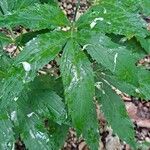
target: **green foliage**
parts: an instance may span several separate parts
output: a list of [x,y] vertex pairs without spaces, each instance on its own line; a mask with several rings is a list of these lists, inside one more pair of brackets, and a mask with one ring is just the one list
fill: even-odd
[[[100,136],[98,126],[98,121],[96,115],[95,99],[97,99],[109,124],[117,135],[135,149],[137,145],[135,139],[134,126],[128,116],[123,102],[113,89],[116,88],[125,93],[148,100],[150,99],[150,73],[146,68],[137,66],[138,61],[150,52],[150,47],[149,32],[147,29],[147,23],[142,16],[149,15],[149,8],[150,2],[145,0],[115,0],[91,1],[93,6],[76,21],[72,22],[69,21],[58,6],[55,0],[50,1],[44,0],[31,0],[27,1],[23,0],[1,0],[0,5],[0,28],[7,30],[12,34],[8,34],[0,33],[0,126],[1,130],[0,139],[1,144],[0,149],[10,149],[14,148],[15,142],[19,139],[24,143],[27,149],[32,150],[45,150],[49,149],[54,150],[58,150],[64,143],[69,127],[73,127],[76,129],[78,136],[82,136],[88,144],[90,149],[94,150],[98,149]],[[41,75],[37,72],[52,60],[57,60],[59,65],[60,72],[59,77],[53,77],[49,75]],[[16,57],[12,57],[4,51],[6,45],[11,43],[15,44],[19,50],[19,54]],[[31,30],[27,33],[24,33],[16,37],[12,33],[13,27],[19,26]]]
[[107,33],[112,33],[122,35],[124,35],[130,38],[136,35],[143,37],[147,36],[147,32],[142,28],[146,26],[146,24],[145,23],[139,15],[138,11],[135,11],[135,6],[134,4],[136,3],[131,0],[130,0],[127,2],[123,0],[121,1],[112,0],[110,1],[103,1],[98,5],[94,6],[89,9],[89,11],[79,18],[79,20],[77,24],[80,31],[81,30],[87,28],[89,29],[91,27],[92,31],[93,29],[97,29],[97,31]]
[[146,15],[150,15],[150,11],[149,7],[150,9],[150,4],[149,0],[141,0],[141,4],[143,12],[142,10],[142,12]]
[[142,47],[144,48],[148,55],[150,52],[150,38],[148,37],[146,38],[138,38],[139,42],[140,42]]
[[0,4],[0,8],[2,9],[0,9],[2,14],[4,15],[8,15],[12,13],[14,11],[22,9],[28,6],[32,5],[36,3],[39,3],[39,0],[27,0],[29,1],[23,0],[1,0]]
[[19,96],[17,102],[16,100],[17,106],[17,112],[16,110],[17,121],[15,122],[15,126],[16,130],[19,129],[22,131],[21,134],[21,138],[25,143],[27,147],[33,150],[36,149],[59,149],[62,145],[65,138],[69,126],[65,122],[67,114],[66,112],[64,103],[62,102],[62,98],[54,91],[56,86],[57,86],[58,81],[57,80],[53,78],[49,78],[48,76],[37,76],[34,81],[29,84],[28,88],[23,90],[21,94]]
[[57,6],[53,6],[46,4],[37,4],[34,6],[30,6],[26,8],[20,10],[19,12],[17,11],[14,13],[10,15],[7,15],[2,18],[0,18],[0,27],[13,27],[18,25],[22,25],[27,28],[29,28],[35,30],[39,30],[48,28],[49,29],[55,29],[55,28],[60,26],[64,26],[68,24],[68,21],[62,12],[61,12],[59,7]]
[[[132,130],[133,125],[129,119],[129,118],[126,112],[124,104],[118,95],[112,90],[110,85],[104,80],[101,81],[103,82],[97,82],[97,97],[98,97],[100,102],[102,105],[102,111],[104,112],[105,116],[108,121],[108,122],[111,126],[115,134],[116,132],[117,134],[121,139],[125,141],[131,145],[135,148],[134,133],[133,128]],[[100,85],[102,87],[99,87],[99,83]],[[109,102],[109,107],[107,107],[108,105]]]
[[[0,33],[0,47],[1,49],[5,46],[10,43],[13,42],[11,38],[7,36],[3,33]],[[0,53],[2,53],[2,51],[0,49]]]
[[80,47],[77,42],[72,39],[70,39],[65,46],[63,56],[62,56],[60,68],[61,68],[62,76],[65,92],[65,98],[68,105],[69,113],[71,115],[72,121],[74,126],[81,135],[81,132],[91,147],[93,149],[97,149],[98,145],[98,126],[96,118],[96,114],[94,104],[92,100],[94,96],[94,79],[92,71],[91,64],[88,60],[85,54],[82,52]]
[[0,124],[1,128],[0,135],[0,140],[1,144],[0,145],[0,149],[11,149],[13,148],[13,144],[15,140],[14,135],[13,129],[13,125],[9,118],[5,114],[1,114],[0,117]]

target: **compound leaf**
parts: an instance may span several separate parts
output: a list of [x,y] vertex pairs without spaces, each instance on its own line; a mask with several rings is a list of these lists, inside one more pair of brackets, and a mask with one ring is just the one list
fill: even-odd
[[110,86],[105,83],[105,81],[100,81],[101,84],[97,86],[97,96],[99,101],[102,106],[102,111],[103,111],[106,118],[109,124],[112,128],[114,132],[115,133],[124,141],[128,143],[133,147],[135,148],[135,135],[134,131],[133,124],[130,120],[127,114],[124,104],[119,96],[115,93]]
[[137,59],[135,55],[134,57],[134,54],[127,50],[126,47],[122,46],[119,45],[111,41],[110,38],[103,34],[99,33],[94,34],[94,31],[92,35],[91,33],[90,35],[86,32],[84,32],[86,37],[86,35],[89,35],[89,37],[89,38],[84,39],[83,44],[84,42],[83,49],[85,49],[90,54],[92,58],[107,69],[109,70],[121,80],[126,81],[126,82],[131,84],[136,85],[138,84],[138,77],[134,75],[136,75],[138,71],[138,70],[135,64],[136,64]]
[[0,134],[0,144],[1,142],[0,147],[0,149],[6,150],[4,149],[11,150],[12,150],[14,146],[14,141],[15,141],[13,129],[11,128],[13,128],[13,124],[12,123],[8,117],[7,115],[1,113],[0,116],[0,129],[1,127]]
[[59,27],[65,26],[68,25],[68,21],[67,19],[59,7],[57,6],[45,4],[35,4],[37,5],[30,6],[26,8],[21,10],[10,15],[7,15],[2,18],[0,18],[0,27],[14,27],[18,25],[21,25],[27,28],[34,30],[39,30],[48,28],[49,29],[53,29]]
[[0,33],[0,47],[2,44],[2,46],[12,42],[11,38],[7,36],[3,33]]
[[[66,125],[59,125],[55,123],[52,122],[54,121],[50,121],[50,124],[46,123],[49,121],[45,119],[45,120],[41,118],[42,117],[35,114],[34,114],[28,118],[25,116],[20,116],[25,118],[23,120],[19,120],[19,124],[21,125],[21,134],[20,132],[21,138],[25,144],[27,149],[33,150],[37,149],[38,150],[44,149],[45,150],[58,150],[62,145],[65,139],[67,131],[68,131],[68,126]],[[59,134],[61,136],[58,136],[58,132]],[[21,113],[23,113],[22,111]]]
[[141,69],[138,74],[139,82],[139,89],[138,87],[139,93],[140,93],[145,97],[142,97],[146,100],[149,100],[150,98],[150,91],[149,93],[150,89],[150,72],[146,70]]
[[145,50],[147,53],[148,54],[150,54],[150,38],[148,37],[146,38],[138,38],[138,40],[141,44],[141,45]]
[[61,70],[64,87],[65,93],[66,102],[68,105],[69,110],[69,114],[70,114],[72,119],[73,125],[77,130],[77,131],[80,135],[82,133],[83,137],[85,138],[91,149],[95,150],[98,149],[99,144],[98,143],[99,136],[98,135],[98,126],[97,122],[95,109],[93,101],[94,91],[94,84],[93,73],[90,65],[91,65],[87,58],[81,50],[80,52],[80,48],[76,41],[72,39],[70,39],[64,49],[64,50],[61,62]]
[[[13,120],[14,122],[16,132],[24,142],[26,146],[26,148],[28,148],[32,150],[39,149],[50,149],[55,150],[59,149],[62,145],[66,136],[69,126],[64,124],[66,119],[66,112],[64,103],[62,102],[62,98],[53,91],[52,92],[53,85],[55,88],[57,81],[56,83],[51,80],[49,75],[49,81],[48,80],[48,78],[44,78],[40,76],[36,78],[35,79],[35,80],[28,85],[28,87],[24,89],[20,95],[16,100],[16,106],[15,111],[13,110],[16,114],[16,118]],[[35,84],[35,86],[37,82],[39,86],[33,87],[34,83]],[[48,81],[47,83],[44,83],[44,82],[44,81]],[[42,87],[42,82],[44,84]],[[58,135],[59,132],[59,137]]]
[[[63,32],[52,32],[54,33],[49,33],[41,35],[27,43],[25,47],[19,55],[18,55],[8,73],[8,77],[3,80],[1,94],[1,98],[0,96],[1,102],[1,108],[3,108],[16,97],[17,97],[27,83],[33,80],[36,75],[36,72],[42,67],[50,61],[53,60],[62,49],[67,39],[67,33]],[[59,40],[56,39],[60,38],[59,39]],[[17,87],[16,85],[17,82]]]
[[33,5],[35,3],[39,3],[39,0],[27,0],[29,1],[23,0],[1,0],[0,5],[0,9],[1,7],[0,11],[1,11],[3,15],[9,15],[10,14],[14,11],[16,11],[27,7],[28,6]]
[[150,1],[148,0],[141,0],[142,13],[144,13],[144,15],[150,16],[150,8],[149,10],[150,6]]
[[[137,9],[132,7],[137,6],[129,4],[132,2],[128,2],[122,1],[124,2],[114,0],[112,1],[101,1],[99,5],[96,5],[90,8],[85,14],[81,16],[77,23],[79,30],[83,30],[86,28],[92,32],[94,30],[96,30],[103,33],[113,33],[119,35],[124,35],[130,38],[136,35],[140,36],[141,37],[145,37],[147,34],[146,27],[146,23],[139,14],[138,11],[134,11]],[[134,3],[136,2],[131,1]]]

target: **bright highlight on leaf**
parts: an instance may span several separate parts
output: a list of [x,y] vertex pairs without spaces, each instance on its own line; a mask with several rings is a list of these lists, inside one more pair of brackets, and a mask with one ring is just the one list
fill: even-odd
[[90,25],[91,29],[94,28],[97,23],[97,21],[103,21],[105,19],[103,18],[99,17],[101,18],[95,18]]
[[27,62],[21,62],[25,71],[28,72],[31,70],[31,65]]

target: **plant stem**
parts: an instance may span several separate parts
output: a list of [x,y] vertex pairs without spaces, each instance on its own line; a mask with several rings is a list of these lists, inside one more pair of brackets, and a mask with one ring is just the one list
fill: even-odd
[[80,6],[80,0],[78,0],[77,5],[76,3],[76,8],[73,21],[75,22],[76,20],[77,13]]

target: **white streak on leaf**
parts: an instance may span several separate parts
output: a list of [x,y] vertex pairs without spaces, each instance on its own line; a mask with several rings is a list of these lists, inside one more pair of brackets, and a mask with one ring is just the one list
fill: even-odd
[[46,143],[50,142],[49,141],[49,139],[46,139]]
[[61,27],[56,27],[58,28],[54,29],[54,31],[61,31]]
[[31,65],[27,62],[21,62],[25,71],[28,72],[31,70]]
[[24,85],[26,82],[24,79],[23,81]]
[[113,71],[115,71],[116,67],[117,60],[118,54],[117,52],[114,57],[114,67]]
[[36,134],[36,138],[44,140],[48,139],[47,138],[44,133],[40,132],[37,132]]
[[18,99],[18,97],[16,97],[15,96],[14,101],[17,101]]
[[67,32],[65,31],[69,31],[71,29],[68,25],[67,27],[64,27],[60,30]]
[[101,17],[98,18],[95,18],[95,21],[103,21],[105,19]]
[[120,42],[123,43],[127,41],[128,40],[125,36],[124,38],[121,38]]
[[73,77],[68,88],[68,90],[71,90],[77,83],[78,85],[79,80],[76,68],[75,66],[72,66],[71,73],[72,71]]
[[15,144],[13,142],[13,145],[12,150],[15,150]]
[[102,13],[106,14],[107,12],[106,8],[104,8],[104,12]]
[[97,89],[101,90],[104,95],[105,93],[105,91],[103,89],[103,82],[96,82],[95,85],[97,88]]
[[29,132],[32,138],[35,139],[35,137],[31,129]]
[[135,89],[136,93],[140,93],[139,89]]
[[26,46],[30,46],[31,44],[32,42],[33,44],[33,40],[35,44],[36,38],[33,38],[33,39],[29,41],[26,45]]
[[85,50],[88,46],[92,46],[92,44],[87,44],[83,46],[82,50]]
[[67,113],[66,112],[65,119],[69,118],[68,117]]
[[81,67],[80,68],[80,72],[81,74],[82,72],[82,76],[80,76],[80,74],[79,75],[76,67],[76,66],[73,65],[71,69],[71,73],[73,77],[68,88],[68,91],[72,90],[73,88],[78,86],[79,85],[79,81],[80,83],[83,79],[83,77],[81,77],[87,75],[86,74],[85,70]]
[[98,89],[101,89],[103,84],[102,82],[96,82],[95,85]]
[[97,18],[95,18],[91,23],[90,25],[91,29],[94,28],[97,23],[97,21],[103,21],[105,19],[101,17]]
[[8,147],[11,147],[12,146],[10,142],[7,143]]
[[27,118],[28,116],[29,118],[34,114],[36,113],[32,112],[29,114],[27,114]]
[[94,20],[90,25],[91,29],[95,27],[96,23]]
[[17,113],[18,112],[15,111],[11,112],[11,119],[12,121],[16,121],[17,119]]
[[111,22],[107,22],[107,24],[111,25]]
[[99,130],[100,129],[97,129],[97,133],[100,133]]

